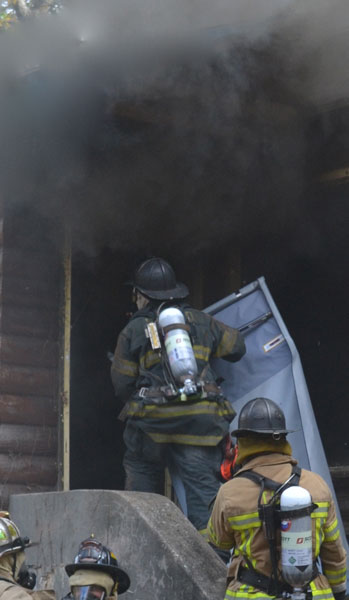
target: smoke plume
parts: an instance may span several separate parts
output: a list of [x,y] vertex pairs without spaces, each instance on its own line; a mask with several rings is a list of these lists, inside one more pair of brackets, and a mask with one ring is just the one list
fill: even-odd
[[241,244],[252,238],[263,227],[264,232],[296,228],[305,209],[304,197],[319,165],[315,162],[309,170],[309,118],[321,105],[347,97],[349,81],[343,77],[348,43],[341,28],[349,19],[346,0],[281,0],[189,1],[123,0],[83,1],[70,3],[58,14],[22,22],[0,36],[0,115],[2,195],[12,208],[31,206],[54,222],[71,221],[76,247],[93,254],[102,247],[141,246],[163,254],[190,241],[193,252],[213,243],[219,244],[233,236]]

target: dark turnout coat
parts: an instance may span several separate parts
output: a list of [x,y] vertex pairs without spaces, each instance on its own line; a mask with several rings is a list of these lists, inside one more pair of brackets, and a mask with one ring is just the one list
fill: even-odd
[[[184,402],[177,400],[161,405],[145,403],[137,395],[137,391],[144,387],[160,386],[165,384],[160,352],[152,349],[151,344],[145,333],[146,323],[156,320],[156,307],[149,305],[144,309],[137,312],[119,335],[111,369],[111,375],[116,395],[128,404],[127,416],[137,422],[137,425],[155,441],[162,443],[170,442],[182,444],[216,446],[228,431],[229,424],[235,414],[229,402],[217,393],[216,397]],[[199,373],[207,383],[215,383],[215,374],[209,363],[212,358],[221,358],[233,362],[238,361],[245,353],[244,341],[239,331],[231,328],[201,311],[182,305],[181,308],[190,327],[190,334]]]

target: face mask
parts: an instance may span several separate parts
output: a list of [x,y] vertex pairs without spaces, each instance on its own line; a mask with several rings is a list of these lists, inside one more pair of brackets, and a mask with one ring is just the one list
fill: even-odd
[[106,597],[106,593],[105,589],[98,585],[90,585],[86,586],[73,586],[71,590],[72,596],[76,600],[104,600]]

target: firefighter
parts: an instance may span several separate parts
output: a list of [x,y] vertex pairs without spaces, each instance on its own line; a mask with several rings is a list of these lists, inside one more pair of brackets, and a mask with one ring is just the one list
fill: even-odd
[[126,572],[118,566],[118,564],[115,554],[92,536],[81,542],[77,555],[75,558],[74,563],[66,565],[65,569],[69,579],[70,591],[63,600],[106,600],[106,598],[112,598],[114,600],[128,589],[130,585],[130,580]]
[[[245,345],[240,333],[200,311],[191,308],[185,301],[189,293],[188,288],[182,283],[177,282],[175,274],[169,263],[160,258],[153,258],[142,263],[136,271],[132,284],[138,310],[119,336],[112,364],[111,375],[116,394],[123,402],[127,402],[126,415],[124,468],[126,473],[125,489],[163,494],[164,467],[173,465],[184,483],[189,520],[205,536],[209,513],[208,507],[219,486],[218,475],[222,455],[221,442],[228,432],[230,423],[235,414],[228,400],[224,398],[216,382],[216,376],[210,364],[210,358],[223,358],[232,362],[237,361],[245,354]],[[187,378],[182,372],[182,385],[176,380],[175,373],[180,361],[176,363],[176,353],[186,357]],[[160,338],[154,342],[151,326],[159,322],[163,325],[157,329]],[[167,325],[170,315],[180,323]],[[184,348],[175,346],[179,340],[186,344]],[[167,352],[171,352],[175,361],[170,362]],[[163,334],[166,329],[168,333],[164,344]]]
[[[285,417],[279,406],[270,399],[258,398],[248,402],[240,412],[237,430],[231,433],[238,438],[238,450],[237,461],[240,466],[239,471],[219,489],[208,525],[209,540],[219,548],[228,549],[234,548],[234,554],[228,570],[228,583],[225,600],[232,598],[262,600],[292,592],[281,576],[280,549],[281,532],[277,530],[275,512],[270,516],[270,507],[275,510],[275,496],[283,483],[288,482],[283,486],[298,485],[309,492],[314,503],[309,510],[312,526],[309,532],[312,548],[313,567],[310,559],[310,574],[307,587],[307,598],[311,596],[316,600],[341,600],[345,598],[346,582],[346,553],[342,544],[332,495],[326,483],[319,475],[297,467],[297,462],[292,456],[292,449],[286,437],[290,431],[286,429]],[[323,574],[319,574],[314,561],[321,559]],[[305,567],[294,570],[301,579]],[[289,521],[281,521],[280,527],[285,524],[289,527]]]
[[36,576],[34,572],[28,570],[26,563],[25,549],[31,545],[29,538],[25,537],[21,537],[19,530],[15,523],[11,519],[9,513],[1,510],[0,515],[0,598],[4,600],[29,600],[33,598],[36,600],[54,600],[55,594],[53,590],[44,590],[32,591],[36,583]]

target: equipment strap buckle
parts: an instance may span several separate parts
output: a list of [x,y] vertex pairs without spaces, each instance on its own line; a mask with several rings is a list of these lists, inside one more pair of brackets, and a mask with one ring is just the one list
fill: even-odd
[[140,398],[145,398],[147,394],[148,388],[144,387],[143,387],[139,389],[137,393]]

